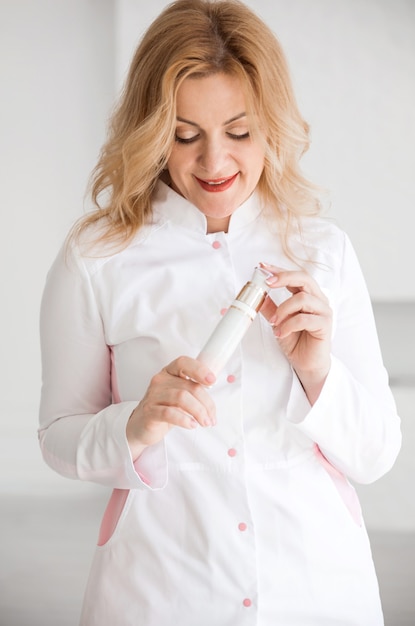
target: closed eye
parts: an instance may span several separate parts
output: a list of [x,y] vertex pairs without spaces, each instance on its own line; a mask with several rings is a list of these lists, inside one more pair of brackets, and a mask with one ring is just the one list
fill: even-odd
[[198,134],[191,137],[186,138],[180,137],[176,135],[175,137],[175,141],[182,144],[188,144],[192,143],[198,139],[200,135]]
[[228,132],[227,135],[231,138],[237,140],[242,140],[247,139],[250,137],[250,133],[248,132],[241,134],[236,134]]
[[[190,144],[196,141],[200,137],[200,133],[191,137],[181,137],[177,135],[175,137],[175,141],[182,144]],[[242,134],[238,134],[229,132],[227,132],[227,136],[232,139],[235,140],[244,140],[249,138],[251,133],[247,132],[246,132]]]

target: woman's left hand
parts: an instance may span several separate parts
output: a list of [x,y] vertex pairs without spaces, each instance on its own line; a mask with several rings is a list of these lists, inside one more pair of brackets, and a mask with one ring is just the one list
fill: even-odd
[[310,402],[313,404],[318,397],[330,368],[331,337],[332,327],[332,313],[328,300],[314,279],[306,272],[301,270],[289,271],[266,264],[260,264],[273,275],[267,280],[267,284],[273,289],[284,287],[293,295],[277,306],[269,295],[262,306],[261,312],[270,323],[281,348],[292,366],[301,382]]

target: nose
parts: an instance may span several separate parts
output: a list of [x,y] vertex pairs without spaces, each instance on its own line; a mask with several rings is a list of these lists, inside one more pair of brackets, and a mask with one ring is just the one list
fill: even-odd
[[217,175],[217,176],[225,174],[224,169],[227,158],[226,150],[220,139],[210,139],[206,138],[201,144],[201,150],[198,159],[198,165],[213,178]]

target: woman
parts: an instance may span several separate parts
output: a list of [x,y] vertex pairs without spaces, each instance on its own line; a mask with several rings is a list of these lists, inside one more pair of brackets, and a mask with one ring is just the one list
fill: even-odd
[[[179,0],[166,8],[149,28],[137,50],[94,177],[92,193],[98,209],[80,221],[48,275],[41,311],[43,379],[39,438],[45,460],[53,469],[68,477],[97,482],[114,489],[104,516],[80,622],[85,626],[207,626],[344,625],[379,626],[383,622],[375,571],[357,497],[348,479],[364,483],[376,480],[391,468],[400,448],[400,426],[379,348],[368,292],[348,236],[320,217],[317,190],[300,175],[299,160],[308,145],[308,129],[298,112],[282,50],[271,31],[242,3],[230,1]],[[233,299],[259,262],[269,273],[269,296],[236,351],[218,376],[195,357]]]

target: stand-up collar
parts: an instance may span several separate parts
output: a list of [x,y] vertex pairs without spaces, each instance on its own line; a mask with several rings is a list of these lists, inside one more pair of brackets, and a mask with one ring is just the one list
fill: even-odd
[[[205,216],[198,208],[167,185],[163,181],[159,180],[156,187],[153,198],[153,215],[156,222],[162,221],[163,222],[170,221],[181,227],[205,234],[207,231],[207,221]],[[255,220],[261,212],[261,204],[258,192],[254,192],[233,214],[231,217],[228,231],[230,232],[245,226]]]

